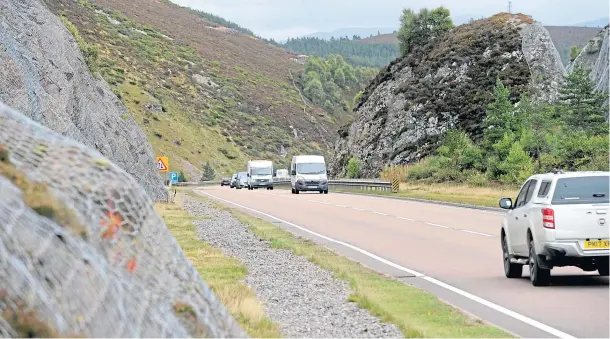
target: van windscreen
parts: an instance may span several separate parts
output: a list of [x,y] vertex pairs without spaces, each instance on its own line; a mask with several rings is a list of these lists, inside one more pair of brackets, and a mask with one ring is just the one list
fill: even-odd
[[271,167],[267,168],[259,168],[253,167],[250,169],[252,175],[272,175],[273,170],[272,169]]
[[596,204],[609,203],[610,187],[610,176],[590,176],[588,177],[584,177],[564,178],[558,179],[554,192],[552,200],[552,204],[558,205],[561,204]]
[[326,168],[324,163],[297,163],[296,166],[296,172],[300,174],[323,174],[326,172]]

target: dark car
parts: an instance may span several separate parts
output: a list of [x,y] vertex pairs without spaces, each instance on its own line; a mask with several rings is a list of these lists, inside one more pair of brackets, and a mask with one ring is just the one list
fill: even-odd
[[230,179],[225,177],[223,177],[221,181],[221,186],[230,185]]
[[231,178],[229,186],[231,187],[229,188],[235,188],[236,186],[237,177],[237,173],[233,173]]

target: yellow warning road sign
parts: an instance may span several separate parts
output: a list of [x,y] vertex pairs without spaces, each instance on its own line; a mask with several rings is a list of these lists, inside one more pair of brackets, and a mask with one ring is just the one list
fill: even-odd
[[158,167],[159,172],[169,172],[169,166],[168,157],[157,156],[156,159],[157,169]]

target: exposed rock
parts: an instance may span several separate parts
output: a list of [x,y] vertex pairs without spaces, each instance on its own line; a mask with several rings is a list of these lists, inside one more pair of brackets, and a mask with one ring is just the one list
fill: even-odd
[[557,97],[557,90],[565,73],[560,57],[551,40],[548,32],[543,26],[524,15],[504,13],[457,27],[439,39],[415,50],[410,54],[394,61],[377,75],[364,91],[355,109],[354,122],[340,128],[335,146],[335,153],[330,165],[330,172],[337,177],[345,176],[345,167],[350,157],[355,156],[362,162],[362,175],[373,177],[386,165],[407,163],[418,160],[434,151],[441,134],[451,128],[462,128],[475,140],[480,140],[483,133],[483,122],[487,106],[493,99],[493,88],[498,77],[511,88],[511,101],[517,102],[521,93],[531,86],[535,91],[537,100],[548,102]]
[[3,18],[0,27],[0,101],[21,111],[34,120],[62,134],[98,150],[136,178],[153,199],[164,199],[167,194],[156,168],[153,149],[134,119],[105,82],[94,78],[87,67],[75,39],[62,23],[37,0],[10,1],[0,0],[0,12]]
[[209,87],[214,88],[216,88],[220,86],[217,84],[210,78],[201,74],[194,74],[192,75],[193,81],[194,81],[200,85]]
[[609,91],[609,80],[610,48],[609,42],[610,38],[610,31],[609,26],[607,26],[602,30],[592,39],[585,46],[577,57],[567,68],[568,72],[572,71],[575,65],[579,65],[591,70],[590,77],[596,84],[596,90],[601,91]]
[[[98,337],[159,338],[192,337],[232,338],[247,336],[187,258],[152,205],[150,198],[135,178],[97,151],[63,136],[0,104],[0,289],[0,337],[46,337],[30,324],[35,320],[23,311],[34,310],[38,322],[48,323],[49,331],[56,332],[58,337]],[[23,326],[14,320],[15,314],[30,323]],[[24,303],[24,309],[19,309],[16,303]],[[178,306],[189,311],[179,313]]]

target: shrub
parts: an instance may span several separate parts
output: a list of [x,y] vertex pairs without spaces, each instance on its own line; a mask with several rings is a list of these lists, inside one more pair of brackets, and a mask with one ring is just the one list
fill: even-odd
[[350,178],[359,178],[360,176],[361,166],[360,168],[360,163],[357,158],[353,157],[348,161],[347,168],[347,177]]

